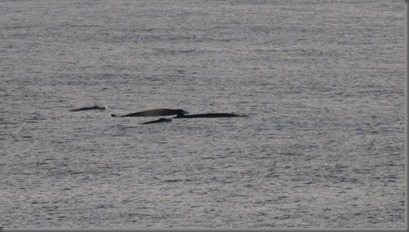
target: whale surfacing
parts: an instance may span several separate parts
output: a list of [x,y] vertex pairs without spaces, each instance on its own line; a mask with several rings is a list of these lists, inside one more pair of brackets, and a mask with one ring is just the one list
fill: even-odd
[[140,123],[143,125],[148,124],[152,124],[166,122],[172,122],[173,118],[178,119],[201,118],[220,118],[243,117],[247,117],[247,115],[242,115],[231,113],[208,113],[194,114],[190,114],[187,111],[180,109],[159,108],[161,109],[154,109],[136,112],[123,115],[121,115],[111,114],[111,117],[144,117],[167,116],[175,116],[171,119],[169,118],[160,118],[156,120]]
[[96,106],[89,107],[85,107],[69,110],[72,112],[84,111],[93,110],[105,110],[109,107],[105,106],[100,106],[94,105]]
[[181,109],[171,109],[163,108],[161,109],[154,109],[150,110],[142,111],[137,112],[119,116],[114,114],[111,114],[111,117],[143,117],[162,116],[181,115],[187,114],[190,113],[186,111]]

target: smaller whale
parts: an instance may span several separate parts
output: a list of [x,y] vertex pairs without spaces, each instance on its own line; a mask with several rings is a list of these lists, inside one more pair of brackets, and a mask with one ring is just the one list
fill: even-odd
[[94,105],[96,106],[89,107],[85,107],[69,110],[72,112],[84,111],[93,110],[105,110],[109,107],[105,106],[100,106]]
[[190,113],[186,111],[181,109],[170,109],[164,108],[162,109],[157,109],[142,111],[119,116],[115,114],[111,114],[111,117],[141,117],[160,116],[164,116],[177,115],[181,114],[182,115]]
[[241,115],[230,113],[206,113],[202,114],[192,114],[188,115],[182,114],[178,114],[173,118],[214,118],[231,117],[248,117],[245,115]]
[[168,118],[160,118],[160,119],[152,121],[142,123],[140,123],[144,125],[145,124],[151,124],[158,123],[167,122],[171,122],[172,120]]

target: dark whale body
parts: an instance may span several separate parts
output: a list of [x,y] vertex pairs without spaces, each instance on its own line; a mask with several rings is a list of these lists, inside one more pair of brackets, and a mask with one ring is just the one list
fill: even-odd
[[94,105],[96,106],[89,107],[85,107],[69,110],[72,112],[84,111],[91,110],[106,110],[107,108],[107,106],[100,106]]
[[[240,115],[229,113],[213,113],[195,114],[189,114],[187,115],[181,112],[174,117],[173,118],[216,118],[221,118],[240,117],[248,117],[245,115]],[[160,118],[160,119],[143,123],[140,124],[151,124],[165,122],[171,122],[172,120],[168,118]]]
[[179,114],[173,118],[214,118],[231,117],[246,117],[246,115],[240,115],[229,113],[205,113],[203,114],[191,114],[187,115],[183,114]]
[[152,121],[141,123],[142,124],[151,124],[158,123],[167,122],[171,122],[172,120],[168,118],[160,118],[160,119]]
[[188,112],[181,109],[170,109],[165,108],[161,109],[157,109],[142,111],[128,114],[120,116],[114,115],[116,114],[111,114],[112,117],[142,117],[161,116],[166,116],[175,115],[182,114],[180,115],[187,114],[188,114]]

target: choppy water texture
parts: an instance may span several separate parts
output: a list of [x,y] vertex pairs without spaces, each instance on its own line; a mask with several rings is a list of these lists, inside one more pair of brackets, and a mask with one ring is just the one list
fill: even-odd
[[[405,226],[404,89],[404,48],[405,2],[400,0],[336,1],[331,0],[269,1],[207,1],[0,1],[0,206],[0,225],[9,228],[27,227],[40,228],[167,228],[171,227],[188,228],[288,228],[292,227],[305,228],[321,227],[332,228],[401,228]],[[193,113],[222,112],[248,114],[247,118],[179,119],[169,123],[144,125],[140,123],[158,118],[111,118],[109,114],[122,114],[155,108],[180,108]],[[70,112],[73,108],[107,104],[109,110]]]

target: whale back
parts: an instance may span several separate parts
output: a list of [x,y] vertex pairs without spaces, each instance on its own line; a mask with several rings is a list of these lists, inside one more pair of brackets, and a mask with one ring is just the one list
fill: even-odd
[[[182,114],[187,114],[188,112],[184,110],[180,109],[172,109],[162,108],[160,109],[156,109],[141,111],[124,115],[123,115],[119,117],[144,117],[163,116],[168,116]],[[118,115],[113,114],[112,117],[116,117]]]

